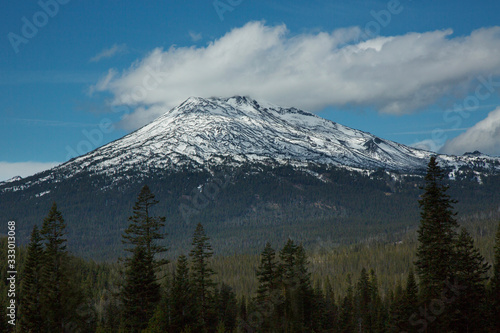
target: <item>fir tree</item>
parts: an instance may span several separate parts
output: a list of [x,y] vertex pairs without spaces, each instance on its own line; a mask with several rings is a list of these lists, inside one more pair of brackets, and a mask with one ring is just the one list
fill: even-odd
[[452,307],[457,310],[452,326],[456,332],[485,332],[484,319],[486,314],[485,307],[486,296],[485,283],[487,279],[487,273],[489,269],[489,264],[485,263],[484,258],[474,246],[474,242],[472,238],[466,230],[462,229],[457,242],[457,259],[455,264],[457,283],[459,289],[456,301],[454,301]]
[[275,260],[275,251],[268,242],[261,254],[260,263],[256,273],[258,281],[258,286],[256,298],[256,304],[262,317],[262,322],[261,329],[265,331],[270,331],[275,328],[276,317],[276,308],[281,302],[281,296],[279,292],[279,277],[278,266]]
[[[457,239],[456,230],[458,226],[455,215],[452,211],[452,204],[456,202],[445,193],[449,187],[443,184],[446,173],[439,166],[434,155],[430,160],[425,178],[424,192],[421,196],[419,202],[421,209],[421,217],[418,235],[417,259],[415,263],[419,277],[421,298],[423,305],[424,313],[429,313],[432,300],[441,299],[442,293],[446,291],[446,285],[455,281],[454,266],[456,259],[455,246]],[[432,331],[448,331],[451,316],[449,307],[445,307],[433,321],[428,320],[428,329]]]
[[171,332],[178,332],[188,328],[197,328],[192,324],[195,323],[198,315],[196,312],[196,307],[193,298],[193,293],[189,273],[188,260],[186,256],[180,255],[178,259],[172,283],[172,287],[170,295],[171,303],[171,325],[170,323]]
[[372,330],[371,322],[370,305],[372,301],[371,285],[369,280],[369,276],[365,268],[362,268],[360,276],[356,286],[355,295],[356,315],[356,319],[365,330]]
[[421,291],[424,301],[429,301],[435,298],[439,298],[446,282],[453,278],[453,265],[455,261],[454,253],[454,249],[457,236],[456,231],[458,225],[455,219],[455,213],[452,212],[452,204],[456,202],[451,199],[446,193],[448,186],[442,184],[445,173],[438,165],[434,155],[430,160],[425,178],[426,183],[424,188],[425,192],[421,196],[419,202],[421,209],[421,217],[420,226],[418,230],[418,237],[419,245],[417,251],[417,259],[416,264],[421,286]]
[[27,251],[27,255],[26,259],[21,287],[20,316],[20,327],[23,332],[44,332],[44,323],[41,311],[42,306],[41,299],[43,290],[42,285],[43,251],[42,239],[39,233],[37,225],[35,225],[32,231]]
[[339,328],[339,333],[348,333],[355,332],[356,326],[355,322],[354,305],[354,294],[350,275],[349,273],[347,277],[348,281],[348,285],[347,292],[342,301],[340,305]]
[[304,307],[303,280],[306,278],[301,271],[299,263],[300,258],[298,257],[299,247],[289,238],[285,245],[279,254],[280,259],[280,263],[279,267],[284,297],[284,303],[279,308],[281,313],[283,313],[283,318],[282,316],[285,331],[299,331],[304,330],[304,324],[305,318]]
[[211,325],[216,325],[214,315],[213,307],[214,295],[214,283],[211,276],[216,273],[209,266],[209,260],[213,255],[213,251],[208,238],[205,233],[203,226],[199,223],[196,228],[193,237],[192,245],[193,247],[190,253],[191,261],[191,278],[194,295],[200,316],[200,324],[203,331],[207,330]]
[[157,304],[160,299],[160,287],[156,281],[153,265],[153,260],[147,253],[145,247],[137,245],[134,249],[135,251],[126,268],[125,281],[121,293],[121,297],[123,305],[123,309],[124,326],[127,332],[139,332],[147,327],[149,321],[153,314]]
[[338,326],[338,308],[335,301],[335,294],[329,278],[327,275],[325,283],[325,312],[323,322],[323,326],[325,330],[333,330],[333,328]]
[[129,217],[130,224],[122,236],[123,238],[122,242],[133,246],[125,250],[132,252],[136,252],[135,247],[140,246],[145,247],[147,257],[153,258],[154,268],[167,264],[167,260],[155,258],[168,250],[166,247],[159,243],[164,239],[165,235],[161,230],[165,225],[165,217],[158,217],[152,216],[151,210],[158,202],[147,185],[144,185],[139,194],[136,202],[133,208],[133,215]]
[[378,284],[378,279],[375,272],[372,268],[370,271],[369,278],[371,298],[371,301],[369,305],[370,319],[370,323],[373,332],[385,332],[386,321],[388,320],[388,305],[386,309],[386,304],[383,303],[379,293]]
[[490,304],[492,304],[492,314],[491,312],[492,323],[496,328],[500,328],[500,223],[499,221],[497,232],[496,231],[494,254],[494,258],[493,275],[491,281],[491,297]]
[[390,302],[391,302],[389,309],[390,315],[390,319],[389,332],[394,333],[405,332],[408,323],[408,319],[405,313],[404,304],[405,293],[402,286],[400,281],[397,282],[394,292],[391,290]]
[[268,242],[265,247],[261,254],[260,263],[256,273],[258,281],[258,286],[256,300],[259,304],[268,301],[269,301],[272,292],[279,288],[278,283],[279,283],[278,268],[277,264],[275,260],[275,250],[272,248],[270,243]]
[[404,330],[409,333],[417,332],[416,328],[410,325],[409,324],[409,320],[411,316],[418,313],[418,303],[419,305],[418,296],[419,292],[413,269],[410,269],[407,279],[405,292],[403,301],[404,311],[404,315],[405,323]]
[[218,321],[219,325],[223,325],[225,332],[234,332],[236,328],[237,307],[237,303],[236,296],[231,288],[227,284],[222,283],[216,297],[217,303],[217,313]]
[[45,326],[49,332],[63,331],[68,310],[65,306],[68,300],[69,286],[69,281],[67,275],[67,269],[68,255],[66,249],[65,229],[66,227],[64,220],[60,211],[58,211],[56,203],[53,203],[48,215],[44,220],[41,232],[42,239],[45,243],[43,266],[41,278],[43,291],[41,295],[41,303],[45,305],[41,307],[45,321]]
[[133,215],[129,217],[130,225],[122,235],[123,243],[131,245],[126,251],[132,252],[132,256],[125,259],[125,280],[121,290],[120,295],[123,305],[123,312],[124,326],[128,331],[137,332],[146,328],[161,298],[160,287],[156,280],[155,269],[168,262],[164,259],[155,259],[155,256],[167,251],[164,246],[156,243],[165,237],[159,230],[164,226],[165,217],[151,217],[151,209],[157,202],[146,184],[142,189],[133,208]]

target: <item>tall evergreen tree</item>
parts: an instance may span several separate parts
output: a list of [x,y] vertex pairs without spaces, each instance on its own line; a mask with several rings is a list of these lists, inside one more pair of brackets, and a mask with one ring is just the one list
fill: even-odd
[[46,327],[48,331],[54,332],[64,331],[66,324],[71,320],[69,312],[73,309],[69,303],[76,296],[68,278],[68,254],[66,248],[65,230],[66,226],[62,214],[58,211],[56,203],[53,203],[47,217],[44,219],[41,231],[41,236],[45,244],[43,267],[41,277],[43,288],[43,292],[41,296],[42,309]]
[[171,303],[171,311],[170,315],[171,321],[170,328],[171,326],[170,332],[179,332],[187,328],[195,329],[197,326],[193,326],[198,316],[191,284],[189,273],[188,260],[185,255],[181,255],[178,259],[172,283],[172,287],[170,295]]
[[390,290],[390,302],[389,313],[390,317],[389,319],[390,323],[389,328],[389,332],[394,333],[405,332],[408,323],[408,319],[405,314],[404,307],[404,303],[405,293],[402,286],[400,281],[398,281],[394,290],[394,291]]
[[[448,186],[444,184],[446,172],[439,167],[435,155],[430,160],[425,178],[424,192],[421,196],[419,202],[421,210],[421,217],[418,235],[417,259],[415,263],[419,277],[421,298],[425,315],[432,310],[428,308],[433,300],[441,298],[442,293],[446,291],[446,285],[455,281],[454,266],[456,259],[455,244],[456,246],[458,224],[455,218],[455,214],[452,210],[452,204],[456,202],[446,193]],[[441,311],[434,311],[439,316],[432,316],[436,320],[427,320],[428,329],[432,331],[448,331],[451,318],[450,307],[445,306]]]
[[226,284],[222,283],[218,291],[216,299],[216,304],[218,321],[218,325],[224,327],[224,332],[234,332],[236,328],[237,308],[237,303],[236,296],[232,289]]
[[27,250],[27,254],[21,286],[20,317],[20,326],[22,331],[27,333],[44,332],[44,323],[41,310],[42,308],[42,300],[41,300],[43,289],[42,282],[43,254],[43,246],[41,237],[37,225],[34,225]]
[[260,263],[256,273],[258,281],[258,285],[257,294],[256,298],[257,302],[264,302],[269,300],[271,293],[278,288],[279,279],[277,262],[275,260],[275,250],[272,248],[270,243],[268,242],[265,247],[262,253],[261,252]]
[[356,321],[358,322],[358,325],[363,331],[368,330],[372,330],[372,320],[370,310],[370,306],[372,299],[371,285],[369,280],[369,276],[364,266],[361,271],[360,277],[357,283],[355,290]]
[[261,329],[264,331],[272,331],[276,325],[277,320],[276,315],[277,306],[281,303],[281,296],[279,292],[279,285],[280,281],[277,263],[275,259],[275,251],[268,242],[261,254],[259,266],[256,273],[258,281],[258,285],[256,299],[256,305],[262,317]]
[[474,246],[474,241],[467,231],[463,228],[459,236],[457,243],[457,259],[455,264],[457,283],[460,289],[457,296],[457,300],[453,304],[453,308],[457,310],[452,326],[456,332],[486,332],[486,328],[484,324],[484,319],[487,313],[485,306],[486,297],[485,282],[487,279],[487,273],[490,267],[485,261],[484,258]]
[[140,332],[147,327],[149,321],[153,314],[157,304],[160,299],[160,287],[156,280],[153,264],[151,256],[147,254],[145,247],[139,246],[134,247],[135,251],[126,268],[125,281],[121,293],[121,297],[123,304],[123,315],[124,321],[123,326],[127,332]]
[[141,246],[145,247],[147,257],[153,258],[153,263],[155,269],[162,265],[167,264],[167,260],[155,258],[168,250],[161,242],[165,238],[165,233],[161,230],[165,225],[165,217],[152,216],[152,209],[158,202],[148,186],[144,185],[139,194],[136,202],[133,208],[133,214],[129,218],[130,224],[122,236],[123,238],[122,243],[131,245],[132,247],[125,250],[134,253],[137,246]]
[[123,316],[126,329],[133,332],[138,332],[146,327],[153,314],[161,298],[160,289],[155,273],[158,267],[167,263],[166,259],[156,259],[155,256],[165,252],[166,248],[157,242],[165,238],[160,228],[164,227],[165,218],[152,216],[151,208],[158,203],[146,184],[141,190],[133,209],[133,215],[129,217],[130,225],[122,235],[122,243],[132,245],[125,250],[133,253],[132,257],[125,258],[125,280],[120,293],[123,305]]
[[425,183],[424,192],[421,196],[419,202],[421,209],[421,214],[420,226],[418,230],[418,239],[419,243],[417,251],[417,259],[416,264],[420,282],[423,301],[429,301],[439,297],[445,285],[453,276],[453,265],[455,261],[455,245],[457,237],[456,230],[458,226],[455,217],[455,213],[452,212],[452,204],[456,202],[449,197],[446,193],[448,186],[444,185],[443,182],[445,175],[445,171],[439,167],[434,155],[430,160],[425,178]]
[[350,333],[355,332],[356,327],[354,309],[354,293],[351,281],[350,273],[347,277],[348,283],[347,292],[342,301],[340,305],[339,326],[339,333]]
[[286,332],[292,330],[297,325],[301,318],[294,317],[294,299],[292,299],[298,286],[298,280],[296,277],[296,257],[297,245],[289,238],[285,245],[279,253],[280,262],[279,265],[279,271],[281,283],[280,287],[282,291],[283,303],[278,305],[278,311],[281,321],[280,325],[282,326],[281,330]]
[[196,228],[193,237],[192,245],[193,247],[190,253],[191,261],[191,278],[194,295],[200,316],[200,325],[202,328],[199,332],[208,330],[211,326],[215,327],[214,296],[214,289],[215,285],[212,279],[212,277],[215,273],[209,265],[209,260],[213,255],[213,251],[209,241],[209,237],[206,236],[204,229],[201,223],[199,223]]
[[496,231],[494,254],[494,258],[493,275],[491,281],[491,297],[490,304],[492,304],[492,309],[491,313],[492,323],[495,328],[500,328],[500,223],[499,221],[497,232]]

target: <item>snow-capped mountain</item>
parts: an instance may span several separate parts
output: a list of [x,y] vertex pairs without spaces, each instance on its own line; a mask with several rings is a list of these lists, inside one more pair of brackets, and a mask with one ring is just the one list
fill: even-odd
[[[42,179],[30,181],[22,186],[27,186],[31,183],[63,177],[71,177],[83,171],[97,174],[118,175],[130,170],[147,172],[156,169],[174,169],[187,164],[208,168],[212,165],[229,161],[236,164],[251,162],[291,163],[298,166],[304,166],[308,163],[326,164],[363,170],[385,169],[391,171],[404,172],[423,171],[432,153],[379,138],[369,133],[347,127],[295,108],[284,108],[265,102],[259,102],[246,97],[237,96],[229,98],[202,98],[192,97],[147,125],[124,137],[54,168],[50,174]],[[500,170],[500,159],[478,154],[469,154],[462,156],[439,155],[440,165],[456,170],[462,166],[489,171]]]
[[[0,219],[17,221],[19,239],[28,240],[32,225],[41,222],[54,201],[60,206],[68,225],[68,244],[72,244],[78,253],[103,258],[113,257],[121,246],[121,234],[128,224],[128,217],[139,190],[144,184],[148,184],[159,202],[157,212],[168,217],[169,245],[181,251],[193,225],[189,219],[203,223],[211,233],[212,239],[230,253],[237,248],[244,252],[259,242],[263,234],[273,237],[281,232],[284,237],[296,236],[308,240],[338,229],[337,222],[341,220],[347,226],[358,225],[357,238],[379,222],[394,232],[418,221],[418,208],[416,204],[425,168],[432,153],[379,138],[369,133],[350,128],[294,108],[285,108],[243,97],[225,98],[190,98],[147,125],[124,137],[37,175],[0,184]],[[446,167],[451,177],[455,177],[451,190],[462,205],[460,210],[472,213],[497,210],[500,194],[497,190],[500,183],[500,159],[474,152],[463,156],[439,156],[440,164]],[[243,242],[236,235],[243,235],[249,242]]]

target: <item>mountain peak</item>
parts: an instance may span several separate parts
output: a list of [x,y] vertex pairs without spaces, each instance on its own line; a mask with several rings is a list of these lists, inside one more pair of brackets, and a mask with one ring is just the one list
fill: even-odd
[[[369,133],[347,127],[295,108],[285,108],[266,102],[257,101],[245,96],[234,96],[226,98],[214,97],[209,98],[191,97],[147,125],[124,137],[59,166],[52,170],[52,174],[63,174],[70,177],[83,172],[102,174],[121,175],[131,172],[149,173],[153,170],[175,170],[187,165],[210,170],[213,166],[229,162],[240,165],[244,163],[267,163],[290,164],[300,167],[306,167],[311,163],[361,170],[374,170],[381,169],[399,172],[423,172],[432,153],[379,138]],[[500,170],[500,159],[482,155],[456,156],[439,155],[438,159],[442,166],[455,169],[465,166],[490,170]]]

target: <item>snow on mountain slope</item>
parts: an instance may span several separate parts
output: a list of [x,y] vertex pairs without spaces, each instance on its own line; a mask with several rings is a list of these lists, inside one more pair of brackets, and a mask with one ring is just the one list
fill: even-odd
[[[279,163],[293,163],[300,166],[310,162],[367,170],[382,168],[391,171],[411,172],[424,169],[432,153],[382,139],[368,133],[350,128],[294,108],[285,108],[238,96],[229,98],[200,98],[192,97],[147,125],[122,138],[52,169],[52,179],[58,173],[70,177],[83,171],[116,175],[131,170],[147,171],[159,168],[175,168],[190,163],[206,167],[230,158],[235,163],[271,161]],[[493,170],[500,170],[500,159],[478,154],[472,154],[465,156],[438,156],[441,164],[457,168],[463,166],[477,167]]]

